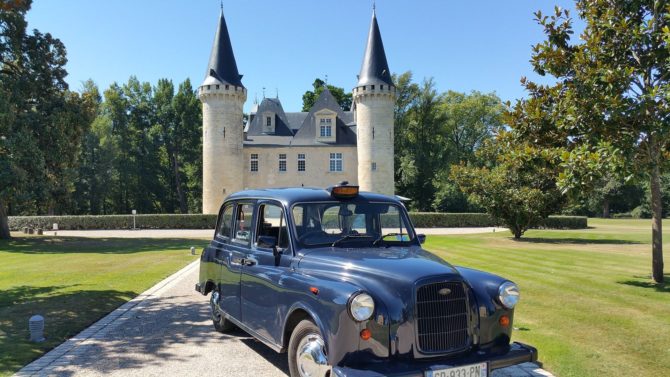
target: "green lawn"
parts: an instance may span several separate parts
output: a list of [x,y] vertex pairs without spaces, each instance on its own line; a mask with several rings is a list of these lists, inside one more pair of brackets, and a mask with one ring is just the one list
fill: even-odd
[[[531,230],[519,241],[514,241],[508,232],[457,236],[429,236],[425,247],[454,264],[481,269],[507,277],[521,286],[522,299],[516,310],[514,339],[534,345],[539,349],[540,359],[546,368],[560,377],[613,376],[670,376],[670,282],[663,285],[653,285],[650,279],[651,263],[651,220],[609,220],[589,219],[590,230]],[[670,232],[666,231],[664,235],[666,255],[666,267],[670,265]]]
[[[200,240],[176,239],[95,239],[63,237],[18,237],[10,241],[0,240],[0,376],[10,375],[21,367],[85,328],[116,308],[197,258],[190,255],[190,247],[195,245],[199,252],[207,242]],[[35,344],[28,341],[28,318],[35,313],[46,317],[46,343]]]

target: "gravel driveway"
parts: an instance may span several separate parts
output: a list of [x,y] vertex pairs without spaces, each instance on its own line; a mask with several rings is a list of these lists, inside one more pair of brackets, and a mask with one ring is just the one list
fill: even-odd
[[[226,335],[215,332],[209,318],[207,299],[193,290],[198,274],[198,262],[196,261],[119,308],[92,326],[18,372],[17,376],[47,375],[52,376],[224,376],[232,377],[253,376],[288,376],[288,367],[285,354],[278,354],[240,330]],[[552,376],[533,364],[528,363],[520,367],[508,368],[494,372],[492,377]]]

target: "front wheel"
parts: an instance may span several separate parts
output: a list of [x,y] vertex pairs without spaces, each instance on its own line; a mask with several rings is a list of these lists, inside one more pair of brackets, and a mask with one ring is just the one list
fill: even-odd
[[330,370],[325,349],[325,344],[318,328],[311,320],[302,320],[296,327],[291,335],[289,343],[288,357],[290,373],[291,377],[323,377],[327,376]]
[[212,293],[210,297],[210,308],[212,320],[216,331],[223,333],[227,332],[233,329],[235,326],[232,322],[225,318],[225,317],[219,308],[218,303],[220,294],[217,288]]

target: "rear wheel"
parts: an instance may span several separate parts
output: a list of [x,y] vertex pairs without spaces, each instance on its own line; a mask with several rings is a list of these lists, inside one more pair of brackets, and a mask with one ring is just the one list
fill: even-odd
[[303,320],[297,325],[292,334],[289,342],[288,357],[290,373],[291,377],[325,377],[329,376],[330,372],[323,338],[317,326],[311,320]]
[[220,310],[218,304],[219,299],[220,295],[218,288],[214,290],[210,296],[210,308],[212,320],[216,331],[223,333],[232,330],[235,326],[232,322],[225,318],[224,314]]

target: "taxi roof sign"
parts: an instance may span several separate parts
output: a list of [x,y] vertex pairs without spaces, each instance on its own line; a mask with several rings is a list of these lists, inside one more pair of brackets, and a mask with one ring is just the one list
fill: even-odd
[[359,192],[359,186],[350,186],[347,181],[345,181],[338,184],[339,185],[332,186],[327,189],[333,197],[340,198],[352,198],[357,196]]

